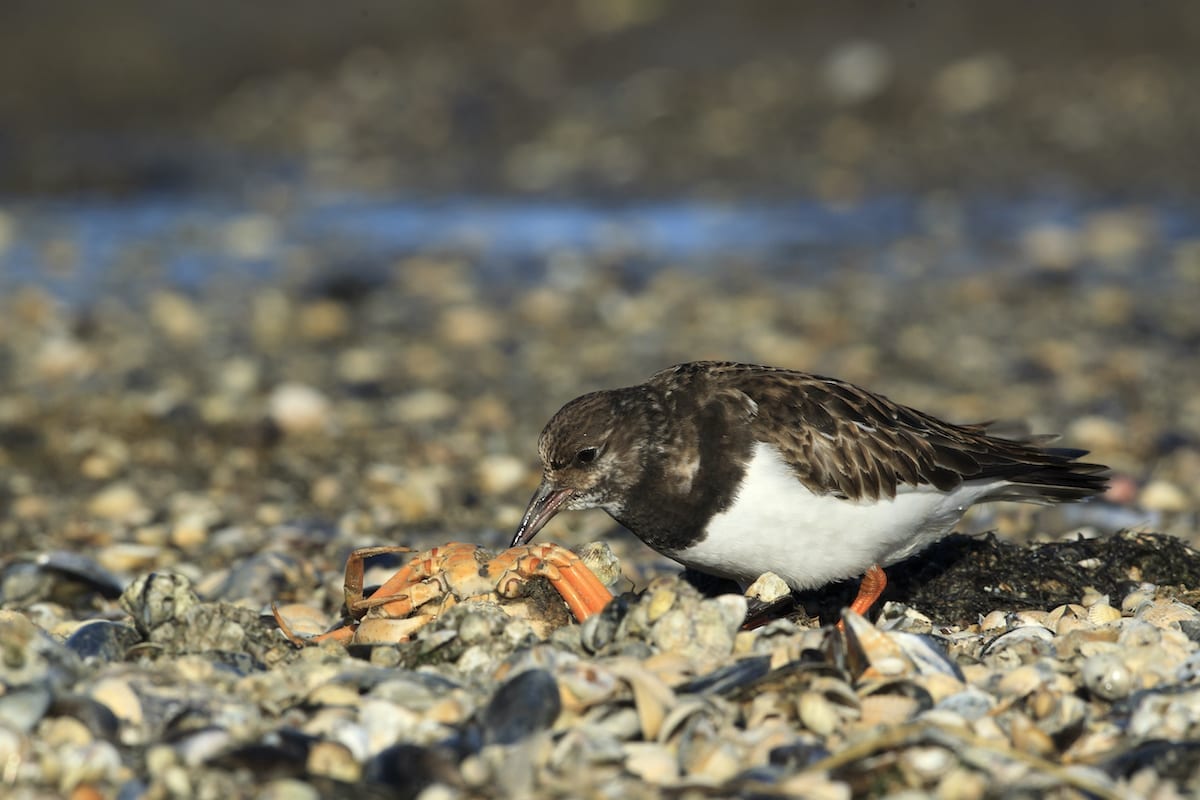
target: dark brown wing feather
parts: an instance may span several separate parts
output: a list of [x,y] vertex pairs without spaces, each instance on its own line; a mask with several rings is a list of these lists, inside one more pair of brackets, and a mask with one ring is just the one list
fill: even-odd
[[894,497],[900,485],[928,485],[948,491],[969,480],[1008,481],[985,499],[1004,499],[1048,503],[1082,499],[1105,489],[1104,466],[1075,461],[1086,451],[1041,448],[1042,436],[1018,440],[988,436],[985,424],[956,426],[840,380],[777,368],[726,362],[692,362],[661,371],[650,380],[668,387],[687,385],[719,395],[738,391],[754,402],[746,421],[753,427],[757,439],[773,443],[795,471],[799,480],[813,491],[860,499]]

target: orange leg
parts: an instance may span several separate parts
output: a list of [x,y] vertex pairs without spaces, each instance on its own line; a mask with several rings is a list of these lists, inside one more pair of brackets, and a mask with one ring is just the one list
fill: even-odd
[[[364,575],[364,560],[369,557],[387,553],[411,552],[411,548],[400,546],[376,546],[359,548],[350,553],[345,570],[344,585],[344,594],[346,606],[351,615],[358,617],[362,615],[359,611],[364,601],[363,591]],[[398,576],[410,568],[412,561],[386,583],[391,584]]]
[[[475,565],[476,546],[464,543],[452,543],[442,547],[435,547],[416,556],[393,575],[368,598],[362,597],[362,557],[356,562],[358,595],[351,601],[350,594],[350,563],[347,568],[347,607],[353,617],[360,617],[373,609],[382,607],[384,616],[400,617],[409,615],[415,608],[446,594],[446,583],[440,576],[454,564],[468,560]],[[389,552],[405,552],[407,548],[378,547],[363,549],[352,554],[351,560],[360,555],[367,556]]]
[[514,548],[499,554],[493,562],[493,571],[502,571],[496,581],[497,592],[504,596],[512,597],[519,593],[519,587],[528,577],[537,575],[546,577],[562,597],[577,620],[581,622],[602,610],[613,597],[610,592],[576,554],[556,544],[547,544]]
[[887,585],[887,580],[885,572],[879,565],[875,564],[866,571],[861,582],[857,596],[850,606],[851,610],[864,616],[880,597]]
[[355,625],[343,626],[333,630],[314,636],[306,638],[301,637],[294,632],[278,610],[276,604],[272,603],[272,613],[278,626],[285,636],[293,645],[300,647],[320,643],[327,640],[332,639],[344,645],[350,644],[355,631]]

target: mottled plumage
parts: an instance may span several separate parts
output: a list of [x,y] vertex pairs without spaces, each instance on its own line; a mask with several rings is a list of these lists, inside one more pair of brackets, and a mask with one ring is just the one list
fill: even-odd
[[971,504],[996,500],[1048,503],[1082,500],[1105,489],[1104,466],[1076,461],[1085,451],[1043,447],[1049,437],[1011,439],[988,435],[986,424],[956,426],[843,381],[784,369],[727,362],[693,362],[663,370],[637,386],[591,393],[571,401],[552,417],[538,440],[544,478],[513,541],[526,544],[558,510],[600,507],[655,549],[696,569],[748,582],[765,570],[776,571],[795,588],[810,588],[906,557],[947,533]]

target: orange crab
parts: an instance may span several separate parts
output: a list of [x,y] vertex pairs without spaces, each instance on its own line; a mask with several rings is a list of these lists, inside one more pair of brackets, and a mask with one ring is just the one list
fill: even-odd
[[461,601],[485,599],[494,595],[508,600],[524,595],[529,579],[544,576],[561,597],[578,622],[602,610],[613,596],[575,552],[553,543],[515,547],[495,555],[473,544],[455,542],[418,553],[372,594],[364,597],[364,560],[375,555],[413,551],[405,546],[379,546],[353,550],[346,564],[344,587],[346,609],[353,620],[348,624],[313,637],[303,638],[294,633],[277,608],[273,607],[274,618],[286,637],[296,645],[313,644],[332,639],[341,643],[402,641],[448,608]]

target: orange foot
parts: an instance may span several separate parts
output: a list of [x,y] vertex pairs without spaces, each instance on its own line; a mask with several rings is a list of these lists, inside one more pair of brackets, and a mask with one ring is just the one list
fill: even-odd
[[[877,564],[873,564],[865,573],[861,581],[857,595],[849,607],[850,610],[859,615],[865,616],[882,594],[887,584],[886,572]],[[838,629],[844,631],[845,627],[844,621],[840,621],[836,624]]]

